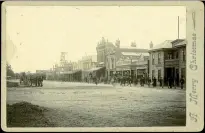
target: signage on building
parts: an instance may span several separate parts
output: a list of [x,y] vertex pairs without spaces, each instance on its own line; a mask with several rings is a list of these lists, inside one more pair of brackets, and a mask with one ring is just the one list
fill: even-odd
[[165,60],[165,67],[174,67],[179,66],[179,60],[177,60],[173,59],[175,60]]
[[116,62],[116,65],[119,66],[123,65],[127,65],[131,64],[131,60],[120,60]]

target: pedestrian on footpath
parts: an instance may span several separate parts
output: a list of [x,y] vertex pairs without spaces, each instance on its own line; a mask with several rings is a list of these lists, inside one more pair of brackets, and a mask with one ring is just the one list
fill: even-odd
[[181,89],[183,89],[183,86],[185,81],[183,75],[182,78],[180,80],[181,85]]
[[114,77],[112,75],[111,79],[111,83],[113,87],[114,85]]
[[154,76],[153,81],[153,87],[156,87],[156,78]]
[[172,89],[173,79],[170,75],[170,78],[168,80],[169,84],[169,88]]
[[164,86],[164,80],[161,76],[162,89]]
[[151,82],[151,78],[149,76],[148,81],[148,87],[150,87]]
[[175,77],[174,80],[174,87],[176,90],[177,84],[177,77]]
[[161,86],[163,89],[162,84],[162,77],[159,77],[160,88]]

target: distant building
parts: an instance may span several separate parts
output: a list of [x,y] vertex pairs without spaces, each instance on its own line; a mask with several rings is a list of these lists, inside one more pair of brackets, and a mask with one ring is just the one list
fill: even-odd
[[97,63],[97,55],[95,54],[91,55],[87,55],[83,56],[81,61],[82,65],[82,70],[88,70],[96,67]]
[[78,62],[72,62],[72,67],[73,69],[71,70],[75,70],[74,71],[79,69],[78,64]]
[[104,66],[106,66],[107,62],[106,57],[109,53],[111,51],[115,49],[115,47],[112,43],[107,40],[104,39],[106,38],[102,38],[102,39],[98,44],[96,48],[97,54],[97,65]]
[[79,70],[83,70],[83,63],[82,59],[80,61],[79,59],[77,63],[78,69]]
[[[120,41],[119,39],[116,40],[115,45],[112,43],[108,41],[106,41],[103,37],[102,39],[98,44],[96,48],[97,52],[97,58],[98,66],[101,67],[105,66],[106,68],[105,77],[109,80],[112,75],[116,72],[121,74],[122,73],[126,72],[129,73],[131,72],[132,76],[137,75],[139,74],[142,67],[137,69],[136,66],[135,66],[132,64],[137,62],[135,61],[144,61],[146,67],[143,68],[143,73],[148,73],[148,62],[149,56],[148,49],[141,49],[137,48],[137,44],[134,42],[132,42],[130,46],[121,46]],[[126,66],[125,64],[126,61]]]
[[[148,64],[149,56],[148,49],[141,49],[137,48],[135,43],[132,43],[131,46],[122,46],[116,49],[116,68],[113,69],[117,70],[115,71],[121,75],[131,75],[132,77],[136,76],[136,78],[140,78],[142,76],[147,76],[149,71],[148,70]],[[111,74],[112,76],[112,71],[114,70],[111,70]]]
[[187,43],[185,39],[178,39],[174,40],[167,40],[162,43],[155,46],[151,45],[150,48],[149,52],[150,54],[150,59],[149,63],[150,67],[150,78],[156,77],[157,79],[160,77],[162,77],[164,79],[164,83],[167,84],[168,78],[171,77],[176,79],[177,86],[178,84],[179,86],[179,81],[182,76],[185,78],[186,78],[186,45]]

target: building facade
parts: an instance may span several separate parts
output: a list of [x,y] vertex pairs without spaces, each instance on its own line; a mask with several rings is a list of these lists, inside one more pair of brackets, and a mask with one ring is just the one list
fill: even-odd
[[115,47],[112,43],[107,40],[104,39],[106,38],[102,38],[100,42],[98,44],[96,48],[97,54],[97,63],[100,64],[104,64],[105,67],[107,62],[106,56],[110,53],[109,52],[115,49]]
[[[147,70],[148,66],[147,62],[149,58],[149,54],[147,49],[141,49],[137,48],[135,43],[132,42],[130,46],[120,46],[120,42],[121,41],[117,40],[115,46],[116,46],[114,51],[113,49],[107,57],[107,69],[108,67],[107,71],[108,77],[111,77],[116,73],[119,75],[129,75],[134,78],[134,76],[138,77],[140,76],[140,72],[143,71],[144,74],[148,72]],[[111,78],[107,78],[109,79]]]
[[[97,54],[97,66],[100,67],[106,67],[105,72],[105,78],[109,78],[108,74],[109,75],[110,75],[109,73],[109,69],[112,69],[112,66],[116,64],[113,64],[116,62],[115,59],[116,61],[115,56],[115,51],[117,46],[115,46],[111,41],[110,43],[107,39],[106,41],[105,38],[102,38],[100,42],[98,44],[96,48]],[[116,44],[120,42],[118,41],[120,40],[116,41]],[[110,63],[111,62],[113,63]]]
[[81,61],[82,65],[82,70],[88,70],[96,67],[97,63],[97,55],[95,54],[93,55],[89,55],[83,56]]
[[121,74],[123,76],[127,74],[127,75],[131,75],[131,77],[136,78],[138,79],[142,77],[142,76],[147,77],[147,76],[149,72],[149,68],[148,70],[149,66],[148,64],[149,54],[147,53],[134,53],[136,54],[132,53],[126,52],[126,56],[124,52],[122,52],[122,55],[120,59],[118,61],[117,59],[116,66],[116,72]]
[[155,78],[159,79],[159,77],[162,77],[163,79],[165,84],[167,84],[168,78],[170,78],[171,77],[175,79],[177,85],[179,85],[179,81],[182,77],[186,78],[186,40],[182,39],[178,39],[176,40],[167,40],[160,44],[155,46],[156,47],[150,47],[149,54],[150,52],[149,66],[150,64],[150,78],[156,77]]

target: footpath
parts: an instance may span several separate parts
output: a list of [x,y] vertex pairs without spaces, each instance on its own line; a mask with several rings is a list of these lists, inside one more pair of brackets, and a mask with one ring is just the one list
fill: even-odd
[[135,85],[131,84],[131,86],[126,84],[125,86],[124,85],[120,85],[120,83],[115,83],[115,86],[125,87],[129,87],[135,88],[136,87],[145,88],[149,88],[162,89],[175,89],[180,90],[186,90],[185,86],[183,89],[180,89],[182,88],[177,86],[177,87],[168,88],[168,86],[163,86],[163,88],[159,86],[153,87],[152,85],[148,86],[146,83],[144,86],[142,86],[139,84]]

